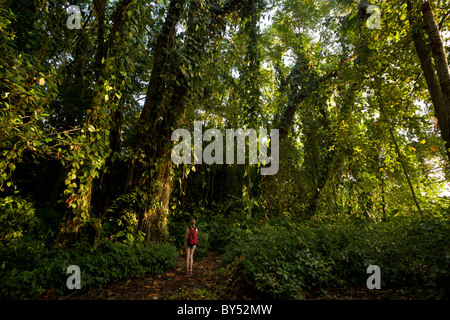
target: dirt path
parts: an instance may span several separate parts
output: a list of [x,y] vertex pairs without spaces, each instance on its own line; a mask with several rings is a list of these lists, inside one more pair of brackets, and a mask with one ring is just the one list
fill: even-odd
[[[163,274],[152,274],[139,278],[125,280],[105,285],[101,288],[94,288],[78,290],[72,294],[59,298],[66,300],[204,300],[234,300],[261,299],[257,295],[248,292],[244,293],[234,289],[234,284],[227,272],[221,266],[220,254],[216,252],[210,252],[203,259],[194,262],[194,270],[193,275],[186,275],[185,254],[179,255],[177,267]],[[303,298],[310,300],[341,300],[404,299],[406,298],[392,290],[384,290],[377,292],[363,288],[356,288],[349,285],[342,288],[335,288],[328,292],[324,290],[318,290]]]
[[111,284],[105,285],[101,288],[82,289],[74,293],[61,298],[67,300],[78,300],[82,299],[95,300],[157,300],[161,299],[168,300],[197,300],[206,299],[210,300],[219,299],[237,299],[243,297],[236,297],[229,289],[228,285],[229,281],[224,270],[220,266],[220,257],[218,253],[209,251],[208,255],[199,261],[194,261],[194,268],[192,276],[186,274],[186,268],[185,255],[180,255],[177,267],[164,274],[159,275],[153,274],[140,278],[126,280]]

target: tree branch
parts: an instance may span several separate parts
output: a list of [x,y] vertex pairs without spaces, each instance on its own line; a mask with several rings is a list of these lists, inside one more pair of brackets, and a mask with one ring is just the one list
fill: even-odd
[[442,31],[443,25],[444,23],[447,19],[450,14],[450,10],[448,11],[447,11],[445,15],[442,18],[440,22],[438,27],[440,28],[438,29]]

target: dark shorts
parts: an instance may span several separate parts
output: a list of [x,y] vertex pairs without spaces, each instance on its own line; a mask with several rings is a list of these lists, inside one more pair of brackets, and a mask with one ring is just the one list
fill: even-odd
[[188,245],[188,240],[186,240],[185,244],[185,248],[189,248],[188,247],[191,249],[195,249],[196,247],[196,245],[192,246]]

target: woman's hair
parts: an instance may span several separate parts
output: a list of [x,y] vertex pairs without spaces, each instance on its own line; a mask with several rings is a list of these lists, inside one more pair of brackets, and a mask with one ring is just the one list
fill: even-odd
[[195,227],[195,223],[196,223],[195,219],[192,219],[191,222],[191,227]]

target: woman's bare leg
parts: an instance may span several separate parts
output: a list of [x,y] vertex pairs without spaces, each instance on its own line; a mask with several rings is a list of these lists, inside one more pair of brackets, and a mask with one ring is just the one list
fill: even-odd
[[192,251],[188,246],[186,249],[186,272],[189,273],[190,267],[189,268],[190,260],[190,252]]
[[190,259],[189,257],[190,263],[190,268],[189,270],[192,274],[193,264],[193,256],[195,249],[196,248],[191,248],[190,251]]

